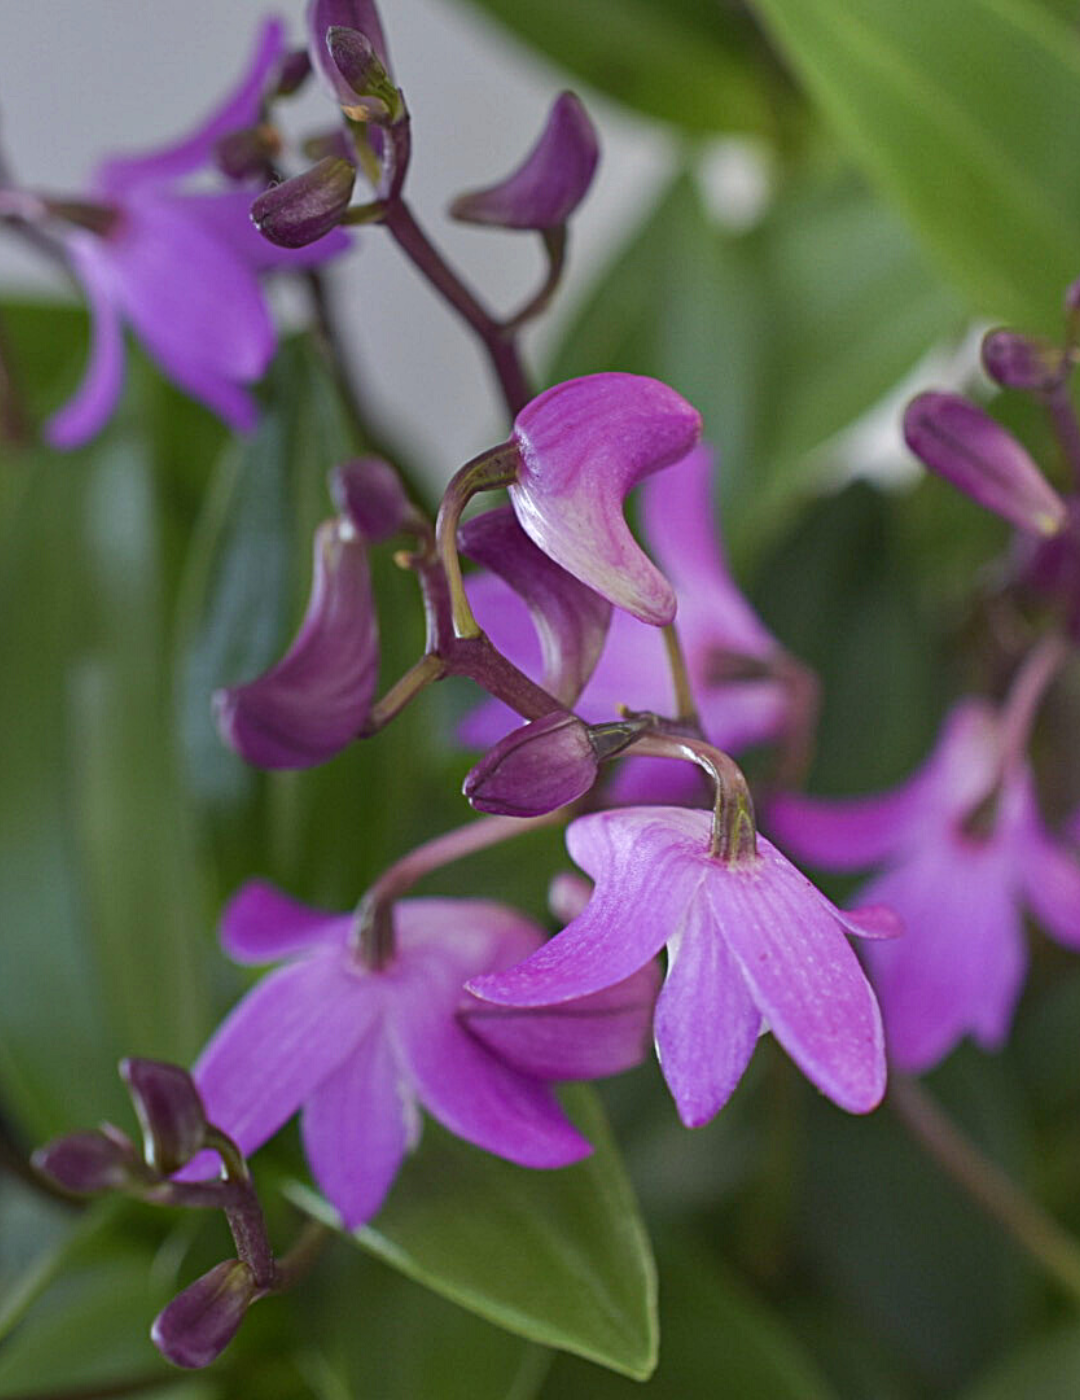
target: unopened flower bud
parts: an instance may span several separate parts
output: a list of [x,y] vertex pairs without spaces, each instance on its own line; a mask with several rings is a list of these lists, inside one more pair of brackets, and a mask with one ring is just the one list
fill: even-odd
[[983,339],[981,350],[983,364],[988,375],[1004,387],[1029,391],[1044,391],[1054,388],[1061,380],[1064,362],[1060,347],[1007,330],[1001,329],[989,332]]
[[38,1172],[72,1194],[85,1195],[127,1188],[138,1178],[141,1166],[133,1144],[117,1132],[110,1134],[100,1131],[84,1131],[58,1138],[37,1149],[32,1155],[32,1164]]
[[417,512],[405,492],[400,475],[382,458],[369,457],[352,460],[333,469],[330,475],[330,493],[340,512],[368,542],[377,543],[389,538],[417,519]]
[[577,799],[592,787],[601,761],[622,751],[652,721],[635,719],[591,726],[565,711],[556,711],[519,728],[503,738],[468,774],[462,789],[475,809],[491,813],[521,817],[545,814]]
[[458,220],[507,228],[543,231],[564,224],[585,196],[592,181],[599,157],[597,134],[582,104],[573,93],[565,92],[555,102],[539,140],[516,170],[495,185],[459,196],[450,206],[450,214]]
[[214,154],[218,169],[230,179],[239,182],[258,177],[268,178],[274,160],[281,152],[281,140],[276,128],[268,123],[261,124],[233,132],[221,138],[216,144]]
[[202,1101],[191,1075],[179,1065],[145,1059],[124,1059],[119,1069],[128,1087],[143,1131],[146,1161],[163,1176],[170,1175],[191,1160],[203,1147],[207,1123]]
[[292,96],[303,84],[311,73],[311,59],[305,47],[291,51],[283,60],[279,73],[276,92],[278,97]]
[[364,34],[356,29],[334,26],[326,33],[326,45],[332,62],[343,82],[338,84],[339,99],[346,114],[355,120],[382,123],[396,120],[401,112],[401,98],[374,46]]
[[925,393],[913,400],[904,416],[904,437],[910,449],[926,466],[985,507],[996,512],[1022,530],[1050,536],[1060,529],[1066,518],[1065,505],[1020,443],[987,413],[960,396],[944,393]]
[[266,191],[255,200],[251,209],[251,218],[260,233],[272,243],[285,248],[300,248],[315,242],[340,224],[349,206],[355,181],[355,168],[346,160],[329,155],[310,169]]
[[180,1368],[196,1369],[209,1365],[221,1354],[235,1335],[247,1310],[258,1293],[248,1264],[233,1259],[219,1264],[182,1291],[160,1312],[151,1327],[151,1339],[164,1358]]
[[312,62],[324,85],[338,101],[344,104],[356,95],[345,80],[329,50],[326,37],[331,29],[340,28],[358,31],[366,38],[388,75],[391,71],[387,46],[374,0],[309,0],[306,19],[309,51]]

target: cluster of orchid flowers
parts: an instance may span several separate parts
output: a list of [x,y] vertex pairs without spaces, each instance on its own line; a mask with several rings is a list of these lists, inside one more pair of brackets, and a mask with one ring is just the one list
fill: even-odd
[[[312,268],[347,245],[347,224],[383,225],[484,342],[513,420],[509,437],[456,472],[432,522],[381,458],[351,460],[330,475],[335,511],[317,531],[308,611],[286,655],[261,677],[219,692],[213,703],[224,740],[260,769],[307,769],[385,727],[433,682],[466,675],[488,696],[462,724],[459,741],[486,750],[463,783],[471,806],[487,815],[402,857],[346,912],[314,910],[261,880],[244,885],[223,913],[222,947],[239,964],[276,965],[239,1003],[188,1072],[140,1060],[125,1069],[147,1141],[143,1155],[114,1127],[57,1140],[38,1153],[38,1166],[70,1191],[121,1189],[154,1201],[225,1209],[238,1252],[171,1302],[155,1324],[155,1342],[178,1365],[204,1365],[222,1351],[253,1300],[286,1285],[295,1270],[272,1254],[244,1161],[298,1112],[311,1174],[348,1229],[376,1215],[428,1113],[458,1136],[525,1168],[561,1168],[590,1153],[551,1086],[618,1073],[641,1062],[651,1040],[683,1123],[704,1125],[728,1102],[766,1030],[824,1094],[850,1113],[874,1110],[885,1092],[887,1066],[922,1073],[969,1035],[990,1049],[1005,1039],[1025,973],[1024,908],[1060,943],[1080,949],[1080,859],[1069,835],[1052,836],[1041,819],[1026,750],[1041,697],[1080,639],[1080,509],[1056,493],[1022,447],[982,409],[951,394],[922,395],[907,414],[907,442],[929,467],[1014,523],[1026,544],[1013,552],[1016,592],[1044,598],[1040,630],[1002,703],[971,696],[954,707],[930,760],[907,784],[888,794],[829,802],[794,792],[811,744],[817,698],[814,677],[774,639],[733,582],[715,529],[714,466],[696,410],[669,386],[641,376],[601,372],[530,395],[513,337],[552,295],[565,254],[567,221],[588,188],[598,159],[594,132],[577,98],[560,96],[537,146],[507,180],[456,201],[457,217],[540,234],[550,263],[543,286],[516,315],[497,321],[433,250],[403,198],[411,128],[369,0],[311,0],[311,55],[286,54],[279,25],[265,27],[249,74],[199,133],[155,155],[107,162],[86,200],[54,200],[4,187],[0,216],[60,245],[94,313],[92,358],[82,389],[46,428],[60,446],[85,440],[104,423],[120,391],[125,319],[176,382],[242,431],[255,419],[249,387],[265,369],[275,342],[258,273],[288,264]],[[553,938],[516,909],[482,899],[408,897],[415,881],[482,848],[570,815],[566,848],[583,875],[558,875],[551,904],[564,926]],[[378,698],[378,630],[368,553],[389,540],[417,579],[428,626],[424,654]],[[1080,437],[1066,389],[1076,354],[1000,331],[986,340],[986,366],[1000,382],[1042,398],[1074,468]],[[284,181],[268,102],[294,90],[311,64],[341,107],[343,122],[307,145],[317,163]],[[767,742],[778,752],[763,816],[785,849],[823,870],[877,870],[852,911],[838,909],[758,829],[749,786],[732,755]],[[212,162],[234,181],[224,192],[184,191],[179,182]],[[646,553],[625,521],[624,501],[638,485]],[[508,502],[464,518],[475,496],[500,490]],[[373,185],[369,202],[351,203],[358,177]],[[868,974],[847,938],[867,939]]]

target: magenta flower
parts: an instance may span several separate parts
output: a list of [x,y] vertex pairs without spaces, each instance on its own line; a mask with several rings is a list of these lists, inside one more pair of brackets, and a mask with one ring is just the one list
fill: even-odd
[[[730,754],[776,736],[788,721],[789,691],[775,669],[786,655],[737,588],[726,565],[716,527],[711,486],[714,475],[713,454],[703,445],[679,463],[644,484],[642,516],[646,540],[675,588],[678,604],[676,627],[686,656],[691,686],[708,740]],[[613,718],[619,705],[671,715],[675,705],[663,639],[656,629],[616,609],[602,655],[575,708],[591,724]],[[517,592],[491,573],[468,579],[469,597],[478,620],[496,646],[530,676],[539,679],[552,671],[550,663],[541,668],[539,647],[522,602],[523,582],[516,579]],[[673,773],[684,791],[697,780],[692,766],[676,761],[630,760],[619,788],[629,785],[642,798]],[[488,700],[467,719],[460,732],[466,744],[488,748],[519,721],[506,706]],[[564,703],[572,705],[575,696],[559,694]]]
[[701,421],[698,412],[674,390],[654,379],[621,373],[603,373],[566,381],[537,396],[516,416],[511,441],[519,456],[516,477],[508,489],[511,503],[524,530],[546,555],[613,604],[656,626],[672,622],[676,609],[675,591],[636,543],[623,516],[623,498],[643,479],[685,457],[700,437]]
[[[400,900],[392,911],[397,951],[377,972],[363,965],[351,943],[356,917],[308,908],[259,881],[244,887],[225,911],[222,938],[228,955],[242,964],[286,960],[247,995],[214,1036],[192,1071],[211,1121],[232,1137],[246,1155],[256,1150],[301,1107],[303,1144],[315,1180],[351,1229],[376,1214],[407,1151],[418,1141],[423,1107],[454,1134],[511,1161],[534,1168],[555,1168],[587,1156],[591,1147],[566,1118],[546,1080],[610,1074],[637,1062],[643,1054],[656,979],[651,970],[592,1001],[531,1016],[495,1014],[462,991],[467,978],[506,967],[542,944],[543,932],[514,910],[486,901],[438,899]],[[184,1176],[207,1175],[214,1167],[204,1158],[185,1170]]]
[[86,442],[100,430],[115,408],[122,386],[124,367],[123,323],[129,323],[168,377],[239,431],[251,430],[258,410],[247,386],[261,378],[275,349],[276,334],[257,273],[280,266],[304,266],[342,250],[348,242],[339,231],[306,249],[284,252],[265,242],[249,222],[250,190],[235,187],[219,192],[183,191],[180,181],[211,163],[218,140],[259,120],[264,98],[283,59],[283,33],[278,21],[263,25],[248,72],[218,110],[191,135],[150,154],[106,160],[92,180],[89,197],[101,228],[68,227],[62,235],[72,270],[85,289],[92,318],[90,360],[83,382],[73,398],[46,425],[47,440],[64,449]]
[[802,859],[826,869],[851,870],[878,865],[883,871],[863,889],[862,898],[894,907],[906,927],[903,939],[869,949],[871,973],[881,1001],[892,1062],[905,1071],[921,1072],[934,1066],[968,1033],[987,1050],[999,1047],[1006,1038],[1027,965],[1021,910],[1028,907],[1048,932],[1065,945],[1080,949],[1080,861],[1047,833],[1037,810],[1031,773],[1026,764],[1005,765],[1004,735],[994,711],[980,700],[967,700],[953,708],[937,746],[922,769],[901,787],[886,793],[843,801],[785,795],[773,803],[769,813],[772,829]]
[[885,1088],[884,1042],[875,996],[843,934],[880,937],[897,931],[886,910],[849,914],[838,910],[769,843],[758,837],[758,854],[733,864],[710,855],[711,813],[674,808],[644,807],[608,811],[578,819],[567,832],[569,854],[597,883],[589,905],[563,931],[517,967],[473,977],[468,989],[488,1001],[519,1008],[555,1004],[609,989],[640,970],[666,945],[669,969],[656,1008],[654,1031],[661,1067],[684,1123],[692,1128],[710,1120],[730,1097],[751,1057],[760,1033],[769,1028],[810,1080],[845,1110],[865,1113],[877,1105]]
[[543,231],[563,225],[588,193],[600,155],[597,134],[581,102],[573,93],[564,92],[555,100],[542,134],[517,170],[493,186],[458,196],[449,211],[458,220],[507,228]]
[[[267,769],[301,769],[325,762],[357,738],[370,711],[378,678],[378,634],[366,543],[350,519],[341,517],[323,522],[315,536],[313,585],[307,611],[298,633],[284,657],[260,677],[245,684],[216,692],[213,703],[218,726],[225,741],[249,763]],[[337,481],[348,480],[348,467]]]

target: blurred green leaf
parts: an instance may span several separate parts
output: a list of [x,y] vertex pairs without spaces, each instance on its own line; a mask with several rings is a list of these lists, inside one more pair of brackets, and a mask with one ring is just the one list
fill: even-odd
[[1033,0],[906,0],[756,0],[756,8],[857,161],[899,208],[976,312],[1038,328],[1057,329],[1063,289],[1077,275],[1080,240],[1080,177],[1073,154],[1080,143],[1080,41],[1072,28]]
[[1072,1324],[1049,1335],[1041,1337],[1007,1357],[972,1387],[964,1391],[960,1400],[1073,1400],[1080,1391],[1080,1327]]
[[692,131],[751,131],[775,136],[793,101],[791,85],[742,7],[727,3],[708,6],[670,0],[593,0],[586,6],[575,0],[534,0],[525,6],[516,0],[478,0],[484,9],[534,47],[593,86],[633,108]]
[[896,220],[850,177],[812,174],[786,188],[761,224],[744,234],[730,233],[710,220],[690,179],[678,180],[601,280],[568,328],[549,375],[553,381],[608,368],[651,374],[672,384],[703,412],[706,437],[718,447],[726,542],[738,561],[775,535],[830,464],[819,449],[878,401],[933,344],[956,329],[962,320],[957,304],[932,275]]
[[553,1400],[609,1400],[641,1394],[661,1400],[682,1400],[699,1396],[714,1400],[825,1400],[833,1393],[782,1322],[716,1260],[698,1246],[675,1239],[658,1253],[663,1341],[658,1371],[643,1387],[575,1361],[558,1357],[542,1395]]
[[[601,1109],[591,1091],[578,1086],[565,1096],[575,1121],[596,1148],[590,1159],[557,1171],[543,1172],[517,1167],[461,1141],[428,1120],[419,1151],[407,1161],[386,1206],[374,1222],[356,1233],[357,1242],[403,1273],[494,1323],[529,1339],[578,1354],[638,1379],[646,1378],[656,1364],[657,1342],[655,1272],[648,1238]],[[291,1193],[306,1211],[333,1222],[333,1211],[305,1187]]]

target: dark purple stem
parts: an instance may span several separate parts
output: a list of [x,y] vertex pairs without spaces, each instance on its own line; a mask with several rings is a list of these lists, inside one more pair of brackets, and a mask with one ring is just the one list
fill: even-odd
[[514,417],[533,397],[518,353],[513,332],[504,330],[444,259],[419,226],[405,201],[399,198],[387,202],[383,222],[401,249],[436,290],[470,326],[483,344],[500,386],[510,416]]

